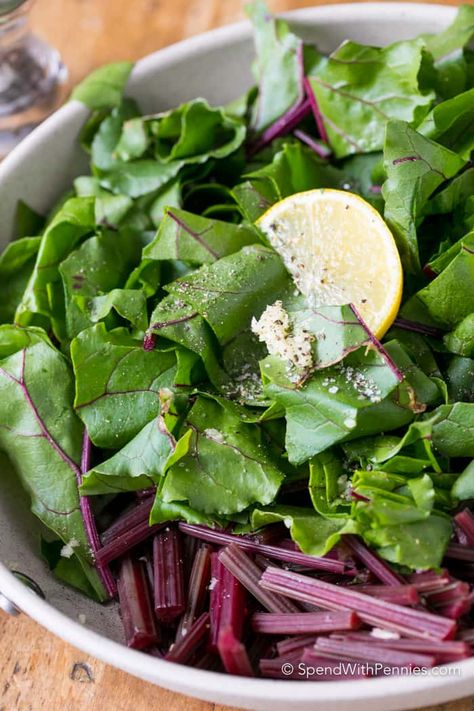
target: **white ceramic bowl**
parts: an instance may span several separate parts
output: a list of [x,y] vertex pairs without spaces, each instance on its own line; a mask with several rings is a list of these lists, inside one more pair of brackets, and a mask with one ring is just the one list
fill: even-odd
[[[143,679],[180,692],[214,702],[254,709],[326,711],[392,710],[417,707],[474,694],[474,659],[465,661],[455,669],[444,667],[439,675],[383,678],[350,682],[301,682],[235,678],[175,665],[126,648],[121,643],[122,632],[115,605],[103,608],[62,585],[51,576],[38,556],[38,529],[29,510],[29,506],[6,461],[4,457],[0,461],[2,477],[0,496],[0,590],[22,610],[51,631],[82,650]],[[250,67],[253,51],[249,23],[242,23],[204,34],[160,51],[139,62],[133,72],[128,89],[145,111],[163,110],[199,95],[215,103],[224,103],[242,93],[251,83]],[[73,178],[86,170],[88,164],[75,139],[88,113],[82,105],[73,102],[64,106],[21,143],[0,166],[0,204],[1,246],[10,239],[17,200],[22,198],[39,211],[46,211],[70,184]],[[300,10],[288,15],[292,25],[306,38],[316,42],[322,50],[329,51],[347,37],[367,43],[381,44],[412,37],[421,32],[438,32],[452,20],[455,9],[436,5],[371,3],[355,5],[340,5]],[[10,573],[11,568],[22,571],[36,580],[45,593],[46,601],[41,600]],[[78,614],[87,616],[85,626],[78,622]]]

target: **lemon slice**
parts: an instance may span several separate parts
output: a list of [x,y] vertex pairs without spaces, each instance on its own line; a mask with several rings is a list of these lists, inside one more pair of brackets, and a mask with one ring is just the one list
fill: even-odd
[[299,291],[304,294],[311,306],[353,304],[374,334],[379,338],[386,332],[395,318],[400,305],[403,283],[403,272],[397,248],[393,236],[378,212],[359,196],[349,192],[330,189],[318,189],[292,195],[275,204],[260,217],[257,224],[266,235],[270,243],[281,256]]

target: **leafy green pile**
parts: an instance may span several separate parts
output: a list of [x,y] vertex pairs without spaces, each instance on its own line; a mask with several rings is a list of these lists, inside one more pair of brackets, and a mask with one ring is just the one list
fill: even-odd
[[[104,599],[80,508],[80,495],[116,495],[157,486],[151,522],[176,519],[221,526],[233,523],[240,532],[283,520],[303,551],[322,556],[347,532],[359,534],[387,560],[419,570],[439,566],[452,533],[451,512],[459,500],[474,498],[474,267],[474,170],[469,159],[474,148],[474,52],[467,46],[474,33],[474,6],[461,7],[454,23],[442,34],[397,43],[382,49],[346,41],[327,58],[292,34],[285,22],[271,18],[260,1],[249,8],[255,26],[257,87],[227,107],[214,108],[201,97],[164,113],[143,117],[135,102],[122,96],[132,65],[123,62],[96,71],[73,94],[93,110],[80,138],[91,164],[90,175],[80,177],[45,221],[21,202],[18,212],[18,236],[0,255],[0,445],[12,461],[42,523],[74,551],[71,559],[59,561],[57,573],[90,593]],[[270,248],[254,222],[273,203],[296,192],[321,187],[341,188],[360,194],[383,214],[397,241],[406,274],[405,295],[398,319],[380,346],[349,305],[311,310],[294,286],[278,254]],[[313,335],[313,369],[298,380],[281,357],[271,356],[249,327],[268,305],[281,300],[295,325],[302,320]],[[93,464],[80,470],[84,429],[94,445]],[[310,101],[315,115],[302,110],[296,136],[293,115]]]

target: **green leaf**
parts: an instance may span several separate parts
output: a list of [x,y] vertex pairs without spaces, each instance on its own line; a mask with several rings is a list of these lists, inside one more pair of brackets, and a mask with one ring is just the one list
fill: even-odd
[[265,2],[257,1],[246,6],[246,11],[253,24],[257,58],[254,65],[254,71],[259,87],[252,123],[256,131],[262,131],[279,118],[303,97],[303,41],[291,33],[286,22],[270,16]]
[[160,493],[162,500],[167,503],[188,501],[190,507],[206,514],[227,515],[242,511],[254,503],[269,504],[274,500],[284,475],[273,462],[263,443],[261,429],[256,425],[244,424],[238,414],[234,413],[229,405],[222,407],[217,400],[199,397],[188,414],[185,424],[192,431],[189,453],[169,469]]
[[126,83],[133,68],[134,62],[123,61],[105,65],[94,71],[85,78],[73,91],[71,95],[71,99],[80,101],[93,110],[98,110],[116,106],[121,102]]
[[345,486],[348,478],[341,459],[333,450],[329,449],[317,455],[310,460],[310,473],[309,490],[312,502],[317,512],[326,517],[335,518],[347,517],[350,504],[343,498]]
[[470,313],[459,323],[453,331],[443,337],[443,341],[446,347],[453,353],[466,357],[474,357],[474,313]]
[[279,256],[273,251],[259,245],[255,245],[242,248],[239,252],[225,257],[210,265],[205,265],[191,274],[179,279],[165,287],[168,292],[184,301],[205,318],[213,330],[219,342],[224,343],[249,327],[253,315],[261,313],[266,306],[289,288],[289,277]]
[[364,538],[368,544],[377,548],[377,553],[390,562],[404,565],[417,570],[436,568],[440,566],[447,546],[452,534],[452,527],[449,519],[440,515],[433,515],[424,521],[415,522],[396,526],[389,526],[367,529],[364,533]]
[[117,493],[143,489],[155,485],[166,472],[174,458],[178,459],[185,455],[189,447],[190,430],[177,442],[167,427],[162,414],[148,423],[137,435],[112,457],[97,465],[84,476],[81,491],[85,495]]
[[[265,394],[284,409],[287,423],[286,440],[285,444],[290,462],[298,465],[347,437],[373,433],[398,427],[412,417],[406,411],[397,413],[393,422],[391,412],[380,412],[381,401],[397,387],[399,378],[376,351],[362,349],[347,356],[342,366],[336,366],[317,372],[299,389],[280,374],[276,368],[266,368],[263,373]],[[370,409],[372,405],[375,417],[364,421],[361,412],[364,408]],[[400,422],[399,414],[403,416]]]
[[150,516],[150,525],[175,520],[183,520],[190,524],[206,525],[212,527],[218,523],[223,523],[215,516],[211,517],[198,510],[192,508],[186,504],[178,501],[174,502],[165,502],[157,492]]
[[253,226],[242,224],[233,224],[203,217],[182,210],[168,208],[165,212],[155,239],[144,249],[143,254],[145,258],[157,260],[182,260],[201,265],[211,263],[223,257],[238,251],[244,246],[259,243],[260,239],[258,232]]
[[451,492],[453,497],[460,500],[474,499],[474,459],[463,471],[454,484]]
[[2,292],[0,304],[0,323],[13,322],[17,306],[22,297],[33,271],[35,260],[41,241],[41,237],[24,237],[8,244],[0,256],[0,279],[2,286]]
[[214,335],[203,317],[191,307],[173,295],[168,295],[156,307],[151,315],[149,332],[174,342],[195,353],[201,358],[210,380],[217,388],[227,379],[218,361],[218,348]]
[[150,193],[162,188],[175,178],[179,171],[183,167],[183,162],[179,161],[163,164],[154,160],[144,159],[133,162],[115,165],[101,180],[101,184],[105,187],[116,193],[123,193],[134,198]]
[[461,401],[474,403],[474,359],[464,357],[454,356],[450,360],[446,372],[446,382],[449,395],[449,402]]
[[[13,464],[24,487],[30,495],[32,511],[46,527],[55,532],[64,543],[72,544],[76,555],[89,581],[101,599],[105,599],[105,593],[99,578],[92,564],[92,558],[79,505],[78,485],[83,427],[72,408],[73,382],[66,360],[36,331],[25,335],[31,339],[31,345],[26,345],[2,360],[0,366],[0,378],[2,393],[0,404],[0,446],[7,454]],[[11,327],[12,346],[20,346],[15,327]],[[8,336],[8,331],[4,326],[3,333],[4,341]]]
[[71,354],[76,380],[76,394],[74,406],[87,428],[92,441],[97,447],[117,449],[122,447],[160,412],[160,389],[170,387],[174,379],[176,358],[173,352],[155,350],[147,352],[142,347],[140,342],[134,341],[124,329],[117,329],[108,333],[102,323],[81,332],[71,343]]
[[93,137],[90,148],[91,155],[91,159],[93,166],[101,171],[107,171],[120,164],[119,158],[117,154],[117,145],[119,141],[124,123],[138,115],[138,109],[134,101],[129,100],[125,100],[118,105],[102,120]]
[[81,303],[81,307],[87,315],[91,322],[95,323],[105,319],[113,311],[123,318],[131,323],[134,328],[141,332],[146,330],[148,321],[145,292],[135,289],[114,289],[104,295],[82,300],[78,299],[78,303]]
[[283,521],[290,531],[291,537],[304,553],[317,556],[323,556],[340,541],[342,534],[359,532],[357,523],[346,517],[331,519],[318,515],[314,510],[290,506],[277,505],[267,509],[255,509],[252,513],[251,521],[254,528],[259,528],[272,523]]
[[[450,181],[447,187],[437,192],[428,202],[424,210],[425,215],[447,214],[461,209],[465,218],[464,212],[467,212],[468,207],[467,202],[474,193],[474,167],[462,172]],[[431,260],[429,265],[433,268]],[[435,271],[442,271],[436,268]]]
[[474,457],[474,403],[458,402],[451,405],[443,405],[436,409],[433,414],[434,420],[432,431],[432,437],[433,445],[443,454],[450,457]]
[[455,175],[463,167],[464,162],[458,155],[414,131],[409,125],[400,121],[390,121],[387,125],[384,153],[384,164],[387,175],[382,191],[385,202],[385,218],[395,237],[405,269],[411,273],[416,273],[420,268],[417,232],[417,228],[422,211],[431,195],[442,183]]
[[272,205],[283,198],[298,192],[319,188],[340,188],[345,180],[344,173],[329,164],[318,156],[310,149],[299,143],[285,143],[281,149],[274,156],[271,163],[255,171],[245,174],[246,181],[234,187],[232,192],[245,218],[250,222],[254,222]]
[[60,554],[65,544],[59,540],[48,541],[41,537],[41,554],[50,569],[58,579],[83,593],[87,596],[100,602],[104,600],[96,591],[89,581],[80,562],[75,554],[67,559]]
[[213,108],[203,99],[197,98],[170,111],[156,116],[143,119],[149,123],[149,127],[154,139],[154,150],[159,161],[166,162],[182,161],[188,163],[203,163],[210,158],[221,159],[227,157],[241,146],[246,137],[246,126],[240,119],[230,115],[221,107]]
[[460,155],[463,159],[468,160],[474,147],[474,89],[471,89],[435,106],[417,129],[419,133],[439,143]]
[[433,57],[438,61],[449,55],[456,50],[465,46],[474,35],[474,7],[470,5],[461,5],[453,22],[446,30],[437,34],[429,35],[424,36],[426,47]]
[[15,217],[15,238],[18,239],[29,237],[40,234],[44,227],[45,219],[42,215],[37,212],[25,202],[20,199],[17,206]]
[[420,90],[418,79],[423,54],[424,42],[420,39],[398,42],[383,49],[361,45],[350,41],[345,42],[317,67],[316,72],[310,76],[309,80],[323,118],[330,144],[338,159],[354,153],[365,153],[379,150],[383,147],[385,128],[388,121],[396,119],[416,124],[426,115],[434,98],[434,93],[424,93]]
[[[62,262],[59,268],[64,288],[66,312],[66,328],[68,337],[72,338],[82,330],[101,318],[112,308],[114,300],[121,297],[115,293],[125,282],[130,271],[139,262],[142,245],[141,236],[129,230],[121,230],[117,232],[106,231],[85,241]],[[98,304],[92,300],[107,292],[110,292],[116,296],[105,296],[106,303],[102,300]],[[143,314],[142,323],[146,320],[146,314]],[[101,315],[101,308],[106,313]]]
[[463,240],[457,253],[440,274],[425,287],[417,293],[417,298],[426,308],[432,319],[441,326],[449,329],[453,328],[474,311],[474,291],[472,287],[474,280],[474,254],[466,242],[474,237],[474,232]]
[[35,265],[24,294],[18,306],[14,320],[21,325],[29,325],[37,313],[50,318],[54,315],[52,306],[48,297],[48,287],[58,283],[60,279],[59,267],[61,263],[83,238],[94,230],[95,225],[94,204],[94,198],[86,197],[68,199],[50,223],[41,239]]

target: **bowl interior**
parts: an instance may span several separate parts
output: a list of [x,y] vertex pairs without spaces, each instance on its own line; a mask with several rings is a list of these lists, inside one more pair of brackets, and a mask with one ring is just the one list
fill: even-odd
[[[131,78],[127,93],[135,98],[145,112],[155,112],[169,108],[196,96],[203,96],[212,103],[222,104],[244,92],[252,84],[251,67],[253,48],[249,27],[244,23],[192,39],[145,58],[136,67]],[[63,193],[74,177],[87,171],[87,160],[78,145],[77,137],[88,113],[84,107],[72,101],[56,113],[20,145],[0,166],[0,203],[0,248],[13,236],[13,222],[17,202],[20,198],[44,214]],[[122,640],[122,632],[115,605],[101,607],[56,581],[46,569],[38,554],[39,528],[29,510],[28,498],[21,490],[6,458],[1,455],[2,494],[0,498],[0,559],[7,568],[19,570],[33,577],[43,589],[47,602],[76,622],[79,615],[86,615],[86,626],[112,640]],[[343,5],[298,11],[290,15],[293,27],[308,41],[315,43],[324,51],[329,51],[347,38],[379,45],[411,37],[420,32],[437,32],[451,21],[455,9],[437,6],[371,3],[359,5]],[[167,683],[161,672],[144,671],[141,675]],[[8,574],[0,569],[0,590]],[[285,708],[277,703],[277,693],[272,694],[276,703],[273,708]],[[57,633],[71,639],[64,630],[54,629]],[[220,699],[231,703],[231,699],[220,694]],[[32,602],[29,612],[36,617]],[[147,657],[142,657],[145,670]],[[124,655],[133,653],[123,650]]]

